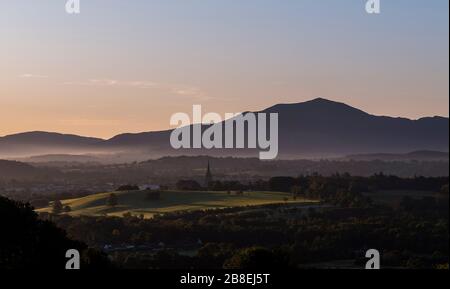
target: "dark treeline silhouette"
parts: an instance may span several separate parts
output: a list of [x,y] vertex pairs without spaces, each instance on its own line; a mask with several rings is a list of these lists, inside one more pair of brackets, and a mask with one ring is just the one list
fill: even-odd
[[202,187],[197,181],[193,180],[181,180],[176,183],[176,188],[179,190],[193,191],[197,191],[202,190]]
[[81,263],[82,268],[91,269],[96,269],[107,268],[111,266],[106,257],[98,251],[90,249],[82,242],[69,239],[66,235],[65,231],[57,227],[50,220],[40,220],[30,205],[5,198],[0,196],[0,227],[2,231],[0,239],[0,269],[33,269],[37,270],[48,269],[53,269],[64,270],[67,259],[65,256],[66,251],[70,249],[78,249],[82,256]]
[[[381,173],[368,177],[353,176],[347,173],[342,174],[336,174],[329,176],[324,176],[317,174],[307,175],[309,176],[302,175],[298,177],[283,176],[273,177],[268,180],[259,180],[247,183],[242,183],[236,180],[221,181],[217,180],[209,183],[208,190],[218,191],[237,190],[248,190],[271,191],[291,192],[293,187],[299,187],[306,189],[316,182],[325,183],[329,184],[333,183],[338,186],[347,188],[351,186],[367,192],[381,190],[400,190],[431,191],[438,192],[444,189],[449,181],[449,177],[423,177],[403,178],[392,175],[385,175]],[[196,190],[207,189],[199,184],[196,180],[181,180],[176,183],[176,188],[182,190]]]
[[297,194],[302,194],[313,190],[316,186],[328,187],[328,191],[336,191],[336,189],[341,189],[350,190],[356,192],[374,192],[382,190],[402,190],[429,191],[438,192],[442,191],[449,182],[449,177],[425,177],[403,178],[391,175],[386,175],[380,173],[369,177],[352,176],[349,174],[335,174],[331,176],[324,176],[317,174],[295,177],[285,176],[273,177],[268,180],[260,180],[246,184],[243,184],[237,181],[215,181],[210,184],[210,189],[218,191],[237,190],[277,191],[286,192],[291,192],[295,188]]
[[123,185],[118,187],[116,190],[117,191],[134,191],[139,190],[139,187],[137,185],[133,185],[127,184],[128,185]]
[[[292,193],[294,198],[300,197],[323,200],[344,206],[369,206],[372,200],[362,195],[369,192],[376,194],[382,191],[393,191],[397,190],[424,191],[448,193],[448,185],[449,181],[448,177],[425,177],[403,178],[395,176],[391,176],[380,173],[370,177],[362,177],[352,176],[348,174],[337,174],[327,177],[316,174],[308,176],[291,177],[287,176],[273,177],[266,181],[264,180],[243,184],[237,181],[214,181],[209,184],[209,190],[222,191],[234,191],[241,192],[246,190],[257,191],[273,191],[288,192]],[[194,181],[182,181],[185,183],[196,182]],[[187,190],[193,190],[193,187],[188,187]],[[184,189],[180,185],[179,189]]]

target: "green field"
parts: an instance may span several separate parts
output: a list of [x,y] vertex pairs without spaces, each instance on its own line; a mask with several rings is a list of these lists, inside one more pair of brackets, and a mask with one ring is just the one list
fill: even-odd
[[[83,215],[92,216],[122,216],[126,213],[130,213],[133,215],[144,215],[147,219],[156,214],[179,211],[212,209],[245,206],[253,206],[283,203],[314,203],[318,201],[301,199],[293,200],[292,195],[287,193],[275,192],[245,192],[244,195],[239,196],[233,193],[229,194],[226,192],[197,192],[167,191],[161,192],[161,200],[147,200],[145,191],[127,191],[125,192],[115,192],[118,198],[118,205],[114,207],[110,207],[106,205],[107,199],[111,193],[96,194],[81,198],[62,201],[63,205],[69,205],[72,210],[68,215],[77,216]],[[51,207],[37,210],[39,212],[51,212]]]

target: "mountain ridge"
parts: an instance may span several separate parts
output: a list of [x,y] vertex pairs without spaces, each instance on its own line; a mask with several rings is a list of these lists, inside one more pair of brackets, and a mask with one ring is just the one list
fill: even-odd
[[[424,150],[437,151],[448,151],[448,136],[449,118],[440,116],[423,117],[415,120],[401,117],[377,116],[343,103],[321,98],[317,98],[309,101],[289,104],[284,103],[274,105],[260,111],[266,113],[279,113],[279,138],[280,154],[286,157],[319,156],[343,156],[351,154],[365,154],[385,152],[394,153],[405,153]],[[4,137],[0,137],[0,158],[13,145],[13,153],[19,154],[31,149],[30,155],[42,154],[75,153],[83,152],[88,153],[107,151],[141,151],[162,156],[166,155],[195,154],[217,154],[219,150],[186,150],[174,151],[169,144],[171,130],[134,133],[124,133],[105,139],[39,131],[9,135]],[[234,150],[231,155],[236,154],[242,157],[243,152]],[[226,152],[219,151],[219,155]]]

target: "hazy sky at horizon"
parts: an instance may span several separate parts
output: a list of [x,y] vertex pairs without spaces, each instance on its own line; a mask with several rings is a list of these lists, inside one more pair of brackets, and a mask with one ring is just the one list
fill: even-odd
[[191,112],[193,104],[202,104],[205,111],[222,113],[264,109],[277,103],[300,102],[320,97],[347,103],[373,114],[415,118],[438,115],[449,116],[449,55],[448,0],[381,0],[382,11],[381,15],[368,15],[364,8],[366,0],[158,0],[141,1],[119,0],[81,0],[81,15],[67,15],[64,10],[65,0],[0,0],[0,136],[25,131],[41,130],[103,137],[107,138],[119,133],[168,129],[171,115],[176,112]]

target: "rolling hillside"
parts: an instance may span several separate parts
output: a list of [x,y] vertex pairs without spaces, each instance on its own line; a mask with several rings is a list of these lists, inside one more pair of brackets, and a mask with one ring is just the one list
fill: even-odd
[[0,181],[4,180],[6,181],[14,179],[28,180],[38,178],[42,178],[42,177],[51,175],[53,176],[57,176],[59,172],[57,170],[48,168],[37,168],[31,165],[24,163],[15,161],[3,160],[0,159]]
[[[170,212],[190,210],[198,210],[244,206],[254,206],[281,203],[285,203],[285,198],[289,198],[289,203],[315,203],[315,201],[301,200],[294,201],[291,194],[275,192],[245,192],[243,196],[238,196],[234,194],[228,195],[227,192],[181,192],[173,191],[161,192],[161,200],[146,200],[146,191],[128,191],[124,192],[115,192],[118,198],[118,205],[114,207],[105,206],[110,193],[96,194],[81,198],[62,201],[63,205],[69,205],[72,210],[69,214],[75,216],[85,215],[92,216],[108,215],[109,216],[123,216],[124,213],[130,213],[134,215],[138,215],[143,214],[146,218],[151,217],[155,214]],[[51,212],[51,207],[38,210],[40,212]]]
[[85,137],[74,135],[39,131],[35,131],[3,136],[5,137],[0,137],[0,158],[17,157],[27,157],[35,155],[52,154],[73,154],[93,152],[96,151],[96,147],[103,139]]

